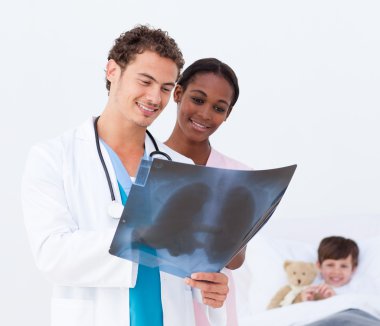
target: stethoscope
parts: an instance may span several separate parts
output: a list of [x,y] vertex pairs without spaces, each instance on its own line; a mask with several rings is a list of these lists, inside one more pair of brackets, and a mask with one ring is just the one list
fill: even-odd
[[[107,168],[100,148],[100,144],[98,132],[97,127],[97,123],[100,116],[97,116],[94,121],[94,127],[96,144],[98,155],[103,167],[104,172],[106,176],[107,181],[111,197],[111,202],[108,207],[108,213],[111,217],[116,218],[120,218],[122,214],[124,207],[122,204],[116,201],[109,173]],[[147,129],[146,132],[154,146],[155,150],[149,154],[149,158],[153,158],[154,155],[159,155],[163,156],[169,160],[172,161],[171,157],[166,153],[159,150],[157,143],[152,135]]]

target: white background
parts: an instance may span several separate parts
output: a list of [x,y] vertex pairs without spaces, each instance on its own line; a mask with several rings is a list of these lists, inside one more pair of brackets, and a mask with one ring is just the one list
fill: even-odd
[[[2,1],[0,10],[1,120],[0,136],[1,150],[0,188],[2,213],[0,219],[0,251],[2,263],[0,270],[1,325],[48,325],[50,286],[35,268],[28,246],[20,206],[20,182],[28,149],[35,142],[55,136],[79,124],[89,116],[100,114],[107,100],[104,79],[104,71],[108,51],[120,33],[142,22],[167,30],[176,40],[183,51],[187,64],[201,57],[216,57],[232,66],[239,77],[241,96],[229,119],[212,138],[213,147],[257,169],[271,168],[298,163],[296,175],[273,218],[311,218],[321,216],[379,214],[380,154],[379,144],[380,72],[380,1],[323,0],[313,1],[265,0],[261,1],[225,0],[206,1],[86,0],[76,1],[16,0]],[[172,102],[151,129],[158,139],[165,140],[174,125],[176,108]]]

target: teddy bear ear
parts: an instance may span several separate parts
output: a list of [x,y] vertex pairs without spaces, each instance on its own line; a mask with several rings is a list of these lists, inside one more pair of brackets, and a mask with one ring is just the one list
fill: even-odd
[[315,263],[309,263],[309,265],[311,268],[311,269],[316,271],[317,269],[317,267]]
[[285,260],[284,265],[283,266],[285,270],[291,263],[291,261],[289,260]]

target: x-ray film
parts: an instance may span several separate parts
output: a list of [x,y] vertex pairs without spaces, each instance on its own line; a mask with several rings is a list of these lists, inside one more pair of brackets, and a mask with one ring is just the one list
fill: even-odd
[[296,165],[276,169],[249,171],[232,170],[192,165],[157,159],[152,161],[142,160],[135,183],[133,184],[110,249],[110,254],[150,267],[158,267],[163,271],[182,277],[190,276],[194,272],[218,272],[237,254],[268,220],[275,210],[286,190],[296,168]]

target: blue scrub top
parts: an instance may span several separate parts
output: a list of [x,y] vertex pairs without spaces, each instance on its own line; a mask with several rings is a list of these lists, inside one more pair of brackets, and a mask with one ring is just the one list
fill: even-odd
[[[129,293],[130,301],[130,326],[149,326],[153,325],[158,326],[163,326],[163,317],[161,295],[161,288],[159,268],[150,268],[142,265],[138,265],[138,273],[135,287],[130,289]],[[132,184],[130,177],[116,153],[102,140],[101,141],[107,150],[115,171],[119,187],[119,189],[123,205],[126,203]]]

